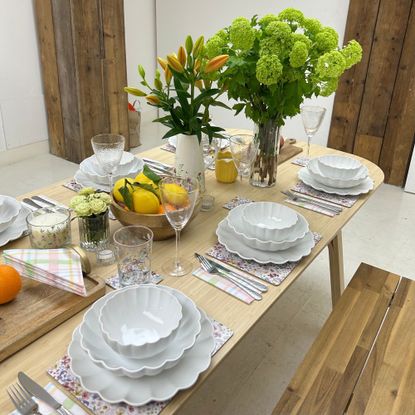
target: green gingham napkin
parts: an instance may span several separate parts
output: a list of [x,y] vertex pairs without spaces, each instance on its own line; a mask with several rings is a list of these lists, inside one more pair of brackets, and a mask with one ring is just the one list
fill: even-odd
[[36,280],[74,293],[83,296],[87,295],[84,284],[80,257],[74,250],[66,248],[58,249],[18,249],[4,250],[3,255],[4,263],[15,267],[22,276]]

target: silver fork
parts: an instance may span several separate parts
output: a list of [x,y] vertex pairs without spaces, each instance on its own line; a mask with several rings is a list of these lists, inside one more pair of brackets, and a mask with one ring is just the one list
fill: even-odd
[[38,404],[34,401],[29,393],[17,382],[16,385],[11,385],[7,388],[7,392],[10,398],[17,410],[21,415],[42,415],[38,410]]
[[337,214],[341,213],[343,209],[340,207],[334,206],[326,202],[318,200],[318,201],[310,197],[301,196],[294,193],[288,190],[286,191],[280,191],[290,199],[294,201],[306,202],[307,203],[313,204],[320,207],[328,210],[332,212]]
[[239,280],[231,276],[225,272],[217,268],[209,262],[202,256],[196,253],[195,252],[195,256],[199,261],[203,269],[209,273],[214,274],[218,274],[222,277],[230,281],[257,301],[262,300],[262,296],[260,292],[254,287],[245,281]]

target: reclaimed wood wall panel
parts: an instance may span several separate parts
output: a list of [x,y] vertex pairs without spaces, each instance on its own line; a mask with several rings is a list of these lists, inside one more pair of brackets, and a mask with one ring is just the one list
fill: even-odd
[[403,186],[412,149],[415,130],[413,113],[415,104],[413,87],[415,38],[413,11],[414,0],[379,0],[367,2],[351,0],[344,41],[355,38],[363,45],[363,61],[345,73],[341,80],[336,94],[328,143],[330,147],[356,154],[380,165],[385,173],[385,182]]
[[[36,0],[36,16],[39,27],[46,25],[53,28],[53,34],[56,47],[56,56],[48,55],[48,59],[42,62],[46,101],[50,99],[51,89],[48,84],[46,67],[51,66],[57,69],[61,108],[48,108],[48,124],[60,114],[63,126],[60,134],[50,135],[50,147],[52,153],[78,163],[93,153],[89,139],[96,134],[106,132],[120,133],[126,137],[126,149],[129,149],[129,141],[127,96],[122,90],[127,83],[123,0],[117,0],[50,0],[51,14],[44,13],[48,1]],[[55,150],[59,144],[65,150],[59,152]]]

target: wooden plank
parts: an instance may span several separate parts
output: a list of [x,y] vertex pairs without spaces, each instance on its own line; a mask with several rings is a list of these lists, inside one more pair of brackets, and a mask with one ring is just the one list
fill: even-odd
[[36,0],[34,3],[34,8],[37,26],[42,73],[43,82],[43,86],[48,123],[48,131],[50,147],[50,152],[55,155],[61,157],[65,157],[65,143],[60,91],[58,69],[57,64],[54,23],[53,21],[52,4],[51,0]]
[[363,373],[356,386],[347,414],[410,414],[415,412],[415,398],[413,392],[415,385],[415,343],[414,339],[415,327],[415,283],[403,277],[385,320]]
[[383,137],[379,137],[375,136],[361,134],[356,136],[353,153],[360,156],[365,158],[377,164],[379,163],[379,159],[382,147]]
[[329,147],[352,153],[359,117],[369,62],[380,0],[365,1],[357,0],[351,0],[349,6],[344,42],[345,43],[352,39],[358,40],[363,49],[363,54],[362,61],[345,72],[345,74],[341,77],[335,97],[328,143]]
[[[369,63],[365,87],[359,119],[356,136],[367,136],[384,137],[396,78],[398,70],[398,66],[411,7],[412,0],[381,0]],[[369,157],[366,153],[365,157],[373,161],[378,162],[374,154]],[[358,146],[356,141],[353,153],[357,154]],[[378,148],[376,146],[372,149],[377,153]],[[367,150],[373,148],[368,145]]]
[[75,57],[74,55],[72,31],[72,21],[70,0],[52,0],[52,7],[55,35],[56,49],[57,53],[56,55],[59,78],[59,87],[60,91],[64,133],[65,137],[65,152],[66,158],[72,161],[82,160],[81,145],[82,141],[81,126],[79,120],[79,105],[77,97],[78,92],[78,88]]
[[126,148],[130,149],[129,136],[128,105],[128,96],[123,90],[127,83],[125,40],[124,15],[123,0],[102,0],[101,7],[103,34],[104,57],[103,64],[104,84],[107,109],[107,115],[109,119],[109,126],[110,132],[118,133],[124,136],[126,140]]
[[343,254],[342,235],[340,230],[339,232],[328,245],[329,256],[330,274],[332,304],[334,308],[341,295],[344,290],[344,273]]
[[87,276],[84,280],[89,295],[84,297],[35,281],[22,277],[22,289],[16,299],[11,302],[1,306],[0,331],[0,362],[40,337],[95,301],[105,293],[105,282],[92,276]]
[[400,186],[404,185],[412,149],[414,144],[415,128],[415,28],[415,6],[413,2],[403,46],[401,59],[400,59],[397,79],[395,85],[391,106],[380,158],[380,166],[383,170],[385,174],[386,182]]
[[335,307],[274,410],[273,414],[326,414],[343,413],[346,409],[355,385],[358,379],[397,286],[400,278],[398,276],[362,263]]

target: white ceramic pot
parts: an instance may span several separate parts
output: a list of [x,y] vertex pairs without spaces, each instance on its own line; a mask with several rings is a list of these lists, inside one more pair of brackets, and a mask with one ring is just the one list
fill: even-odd
[[204,162],[203,157],[202,148],[196,135],[188,135],[180,134],[177,136],[176,155],[176,174],[180,177],[189,177],[199,180],[200,192],[204,192],[205,190]]

